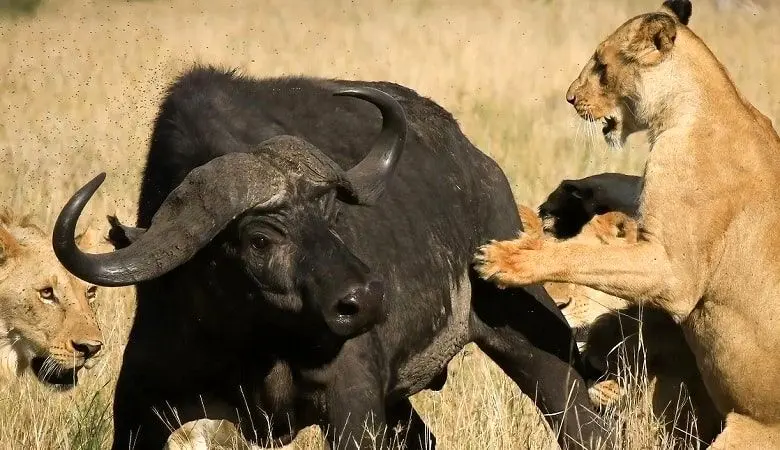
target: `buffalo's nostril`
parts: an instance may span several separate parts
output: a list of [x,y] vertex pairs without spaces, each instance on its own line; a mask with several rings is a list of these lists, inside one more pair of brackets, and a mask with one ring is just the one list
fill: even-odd
[[339,315],[344,316],[352,316],[357,315],[360,311],[359,303],[357,299],[353,293],[343,298],[338,301],[336,307],[336,311]]
[[74,349],[82,354],[84,358],[89,358],[97,354],[101,349],[103,344],[99,341],[93,340],[85,340],[81,341],[72,341],[72,345]]
[[576,103],[576,97],[573,95],[567,94],[566,98],[567,102],[573,105]]
[[325,314],[325,319],[330,329],[338,335],[346,337],[353,337],[369,330],[375,325],[383,322],[385,318],[383,305],[384,291],[382,283],[378,281],[372,281],[365,284],[352,285],[333,301],[329,304]]
[[358,287],[352,289],[335,303],[334,308],[335,312],[341,316],[356,316],[363,313],[372,313],[381,308],[381,304],[384,294],[382,283],[377,281],[372,281],[365,285]]

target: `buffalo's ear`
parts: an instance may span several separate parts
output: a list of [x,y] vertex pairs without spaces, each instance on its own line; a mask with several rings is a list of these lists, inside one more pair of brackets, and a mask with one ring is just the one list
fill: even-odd
[[116,216],[111,215],[107,216],[110,227],[106,241],[107,240],[117,250],[130,246],[134,242],[146,231],[146,229],[130,227],[122,224]]
[[20,249],[19,243],[4,226],[0,222],[0,266],[4,265],[8,260],[17,254]]
[[566,180],[561,183],[561,186],[564,192],[572,197],[582,200],[588,200],[593,197],[593,191],[591,187],[585,186],[579,186],[573,181]]
[[692,3],[688,0],[667,0],[663,2],[661,10],[674,16],[681,24],[687,25],[692,14]]
[[634,31],[627,46],[622,52],[623,57],[629,61],[635,62],[645,66],[657,65],[670,53],[674,46],[677,35],[677,20],[670,15],[662,13],[645,15]]

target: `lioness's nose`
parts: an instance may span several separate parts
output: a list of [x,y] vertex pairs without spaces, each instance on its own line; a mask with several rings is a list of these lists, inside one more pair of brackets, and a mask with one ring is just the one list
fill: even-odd
[[82,354],[84,358],[89,358],[97,354],[101,349],[103,344],[99,341],[93,340],[80,340],[78,341],[72,341],[73,348]]
[[568,88],[566,92],[566,101],[572,105],[575,105],[577,98],[576,93],[579,87],[579,79],[575,79]]

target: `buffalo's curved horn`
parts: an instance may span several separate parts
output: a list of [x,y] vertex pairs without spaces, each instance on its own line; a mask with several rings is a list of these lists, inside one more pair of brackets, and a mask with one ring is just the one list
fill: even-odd
[[155,215],[148,230],[140,234],[127,247],[105,254],[85,254],[77,247],[74,237],[76,224],[83,209],[105,179],[105,173],[101,173],[74,194],[60,213],[55,225],[52,240],[54,252],[65,268],[81,279],[100,286],[124,286],[155,278],[181,265],[207,244],[236,216],[251,208],[271,207],[285,197],[288,184],[284,176],[260,157],[246,153],[233,153],[216,158],[191,171],[180,185],[168,196]]
[[367,87],[351,87],[336,91],[333,95],[355,97],[372,103],[380,110],[383,120],[381,132],[367,156],[357,164],[346,172],[345,176],[350,186],[350,193],[358,204],[373,205],[383,193],[387,182],[392,176],[405,146],[407,131],[407,120],[402,106],[390,95],[380,90]]

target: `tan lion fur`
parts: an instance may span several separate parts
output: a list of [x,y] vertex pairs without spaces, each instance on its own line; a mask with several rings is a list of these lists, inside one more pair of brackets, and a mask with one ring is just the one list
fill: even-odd
[[242,450],[259,449],[260,447],[248,444],[232,422],[225,420],[217,420],[202,419],[188,422],[175,430],[169,437],[163,449],[164,450],[214,450],[219,449]]
[[[602,246],[562,242],[550,243],[527,237],[483,246],[476,258],[480,275],[501,285],[520,285],[549,281],[583,284],[641,305],[654,305],[670,313],[683,329],[711,397],[722,414],[736,413],[751,419],[751,424],[772,429],[780,424],[780,256],[780,139],[768,120],[740,94],[728,74],[702,40],[665,9],[630,19],[600,44],[567,95],[583,119],[615,118],[604,137],[618,145],[633,131],[648,130],[651,145],[640,203],[641,227],[637,244]],[[723,433],[735,435],[744,422],[732,420]],[[765,448],[778,443],[763,442]]]
[[[593,385],[589,390],[591,401],[602,408],[621,399],[627,391],[618,382],[618,375],[625,375],[626,368],[634,375],[644,366],[648,379],[647,395],[651,398],[654,415],[665,423],[667,430],[684,440],[690,437],[686,434],[695,429],[698,439],[711,441],[721,429],[721,415],[717,413],[704,386],[693,355],[683,337],[679,326],[664,312],[652,307],[642,308],[632,306],[625,300],[586,286],[569,283],[545,282],[544,287],[559,307],[572,329],[588,329],[588,337],[583,354],[592,366],[607,374],[607,379]],[[609,212],[592,218],[577,235],[567,240],[571,243],[606,245],[632,244],[637,242],[638,230],[636,221],[621,212]],[[557,240],[552,236],[544,235],[542,219],[529,207],[520,204],[519,211],[525,234],[553,241]]]
[[[15,217],[7,210],[0,210],[0,378],[10,379],[20,375],[29,367],[33,357],[49,357],[48,370],[55,370],[60,367],[75,367],[90,366],[97,360],[93,359],[85,360],[81,352],[74,349],[72,341],[102,341],[102,336],[90,303],[96,293],[96,287],[88,285],[69,274],[59,263],[53,251],[50,237],[28,217]],[[76,239],[82,248],[91,248],[97,244],[100,236],[95,229],[89,229]],[[53,298],[43,298],[41,291],[48,288],[52,290]]]
[[[735,413],[730,413],[726,419],[726,426],[724,430],[710,446],[710,450],[740,450],[744,449],[749,450],[755,449],[760,450],[775,448],[780,447],[780,429],[777,425],[769,426],[758,422],[743,415]],[[773,445],[766,445],[770,443]]]

